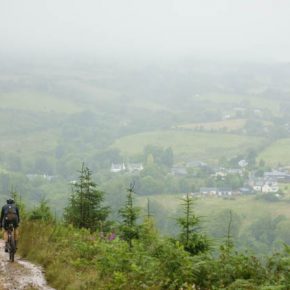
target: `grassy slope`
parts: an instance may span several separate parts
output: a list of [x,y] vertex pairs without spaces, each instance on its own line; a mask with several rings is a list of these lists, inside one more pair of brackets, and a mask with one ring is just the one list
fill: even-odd
[[121,152],[130,156],[131,155],[140,153],[146,145],[150,144],[165,147],[171,146],[175,154],[179,156],[187,156],[192,158],[208,160],[215,160],[222,156],[231,156],[245,151],[250,148],[254,148],[262,144],[264,139],[256,137],[242,136],[226,134],[218,134],[190,132],[168,130],[166,131],[160,131],[144,133],[129,136],[116,140],[112,146],[121,150]]
[[31,90],[16,90],[9,93],[1,93],[0,114],[0,129],[1,137],[0,150],[7,153],[11,152],[23,155],[31,155],[48,153],[57,145],[57,141],[59,134],[59,130],[56,119],[62,118],[62,116],[76,113],[88,108],[86,104],[80,106],[79,102],[73,99],[69,99],[47,94],[41,91]]
[[290,145],[290,138],[285,138],[287,139],[281,139],[277,141],[260,153],[258,157],[258,160],[262,159],[267,162],[266,163],[274,166],[278,164],[289,165],[290,163],[290,149],[289,151]]
[[[213,216],[214,214],[226,209],[231,209],[233,212],[238,214],[243,220],[243,226],[247,226],[267,212],[273,216],[284,215],[290,219],[289,203],[281,201],[279,202],[268,202],[260,200],[256,200],[254,196],[242,196],[237,198],[234,200],[225,200],[221,198],[198,198],[195,203],[195,210],[198,215],[203,217],[204,221],[206,222],[208,218]],[[157,203],[159,207],[166,209],[171,218],[175,216],[177,212],[180,207],[181,202],[182,194],[177,195],[158,195],[150,196],[150,203],[152,204]],[[147,202],[147,197],[138,197],[138,203],[142,208],[146,208]],[[154,215],[154,211],[152,214]]]
[[226,129],[230,131],[240,129],[244,127],[247,120],[245,119],[232,119],[230,120],[226,120],[214,122],[193,123],[187,124],[186,124],[178,126],[179,128],[190,129],[195,129],[202,128],[205,130],[213,130]]
[[31,132],[23,134],[18,134],[14,136],[7,136],[1,140],[0,147],[0,152],[2,151],[7,153],[11,152],[18,153],[25,153],[25,155],[28,155],[48,153],[51,150],[57,145],[56,132],[55,130],[48,130],[44,131],[36,132]]
[[65,99],[60,98],[46,94],[40,91],[32,91],[22,90],[20,91],[16,91],[12,93],[3,93],[0,95],[1,101],[0,105],[0,109],[6,109],[23,110],[41,112],[50,112],[67,113],[71,113],[81,111],[78,105],[72,102]]
[[214,104],[227,103],[232,103],[236,104],[237,107],[242,107],[241,103],[245,103],[257,108],[264,110],[268,110],[274,114],[276,116],[280,114],[280,104],[274,99],[268,99],[256,96],[250,95],[235,95],[223,94],[225,95],[217,94],[208,94],[208,95],[196,97],[194,98],[205,101],[206,100],[212,102],[213,106]]
[[[226,129],[229,132],[241,129],[245,126],[248,120],[249,119],[227,119],[229,120],[225,120],[213,122],[192,123],[190,123],[177,126],[177,128],[194,130],[198,129],[202,129],[206,131],[214,131]],[[270,127],[274,124],[268,121],[262,121],[263,125]]]

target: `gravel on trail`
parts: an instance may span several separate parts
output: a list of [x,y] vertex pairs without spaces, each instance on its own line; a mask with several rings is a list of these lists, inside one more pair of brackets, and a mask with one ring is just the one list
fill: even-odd
[[4,241],[0,239],[0,290],[55,290],[48,286],[43,273],[42,268],[31,263],[21,258],[16,255],[14,263],[10,262],[8,254],[4,252]]

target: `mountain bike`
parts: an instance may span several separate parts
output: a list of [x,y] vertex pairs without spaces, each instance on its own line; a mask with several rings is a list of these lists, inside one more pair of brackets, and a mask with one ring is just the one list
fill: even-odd
[[14,262],[14,258],[16,251],[16,246],[14,234],[14,226],[12,223],[8,225],[8,231],[7,229],[8,237],[8,246],[9,260],[12,262]]

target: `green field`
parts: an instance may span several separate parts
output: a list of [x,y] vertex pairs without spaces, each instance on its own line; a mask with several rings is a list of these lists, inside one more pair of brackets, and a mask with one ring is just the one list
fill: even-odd
[[245,103],[249,105],[254,108],[265,110],[267,110],[271,112],[276,116],[280,114],[280,104],[274,98],[272,99],[263,98],[249,94],[250,95],[238,95],[222,94],[224,95],[218,94],[206,94],[208,95],[204,95],[200,96],[194,98],[197,100],[202,101],[207,101],[212,102],[213,106],[213,107],[217,104],[228,103],[235,103],[239,108],[241,103]]
[[263,159],[266,163],[270,165],[275,166],[279,164],[284,165],[289,165],[290,163],[290,138],[285,138],[287,139],[282,139],[278,140],[268,147],[263,151],[260,153],[257,159],[259,160]]
[[6,136],[1,140],[0,145],[0,152],[11,153],[15,153],[26,156],[30,155],[34,156],[37,154],[46,154],[55,148],[57,144],[57,132],[53,130],[46,130],[48,131],[31,132],[23,134],[19,134],[10,136]]
[[[268,202],[260,200],[256,200],[255,196],[239,196],[232,200],[214,197],[202,198],[197,198],[194,207],[197,214],[202,217],[204,221],[221,211],[229,209],[243,218],[243,226],[247,226],[257,219],[265,214],[268,214],[274,217],[281,215],[283,215],[290,219],[289,203],[281,201],[279,202]],[[163,218],[174,217],[181,208],[180,206],[183,195],[179,194],[180,195],[155,195],[149,197],[151,205],[155,203],[158,204],[158,207],[166,209],[168,216]],[[138,197],[137,201],[142,208],[146,208],[148,197]],[[154,217],[154,212],[152,212],[152,213]]]
[[89,80],[92,76],[82,76],[82,80],[75,80],[77,79],[69,80],[64,80],[59,82],[59,83],[65,90],[69,90],[80,95],[82,99],[81,105],[83,105],[88,101],[94,104],[100,104],[104,102],[114,102],[119,98],[121,94],[120,92],[113,89],[104,88],[100,87],[99,86],[98,84],[94,84],[94,82]]
[[165,131],[160,131],[137,134],[124,137],[115,141],[112,146],[114,148],[118,148],[120,151],[128,156],[141,153],[146,145],[156,145],[164,148],[172,146],[175,156],[182,158],[183,157],[187,158],[202,159],[206,161],[214,161],[223,156],[232,156],[246,151],[251,148],[256,148],[264,143],[264,139],[259,137],[245,136],[241,136],[229,134],[207,133],[192,132],[184,131],[167,130]]
[[178,126],[178,128],[189,129],[193,129],[191,130],[198,129],[202,129],[208,131],[214,130],[218,130],[225,129],[229,131],[237,130],[243,128],[245,125],[247,120],[245,119],[229,119],[231,120],[226,120],[214,122],[193,123],[185,124]]
[[80,111],[82,109],[78,106],[79,105],[65,99],[49,95],[42,92],[32,91],[28,91],[22,90],[24,91],[16,91],[12,93],[1,93],[0,96],[1,101],[0,105],[0,109],[24,110],[38,112],[47,112],[68,113],[72,113]]

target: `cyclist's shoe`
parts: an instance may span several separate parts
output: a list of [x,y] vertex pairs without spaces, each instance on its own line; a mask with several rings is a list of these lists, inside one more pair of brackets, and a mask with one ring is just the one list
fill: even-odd
[[9,243],[5,242],[5,251],[7,254],[8,250],[8,244]]

